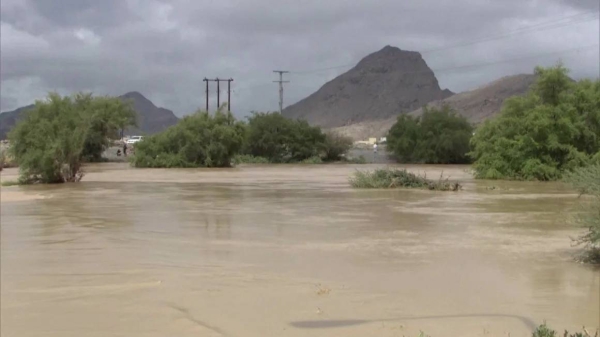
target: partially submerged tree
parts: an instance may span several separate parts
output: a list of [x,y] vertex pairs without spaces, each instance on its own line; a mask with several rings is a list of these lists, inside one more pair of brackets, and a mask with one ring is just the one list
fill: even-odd
[[324,149],[323,160],[328,161],[337,161],[341,159],[351,148],[353,143],[351,138],[332,131],[325,132],[325,140]]
[[231,165],[231,160],[242,148],[246,129],[243,123],[235,120],[232,114],[219,109],[214,115],[201,111],[189,116],[184,117],[179,123],[158,134],[146,138],[137,144],[135,155],[132,159],[132,164],[136,167],[226,167]]
[[76,96],[75,104],[87,114],[90,123],[84,146],[82,155],[86,161],[100,161],[102,158],[102,154],[109,146],[111,140],[120,138],[120,132],[127,127],[136,124],[136,114],[131,105],[117,98],[107,97],[93,97],[89,94]]
[[90,157],[95,158],[100,156],[115,128],[113,125],[125,126],[132,123],[134,114],[131,108],[117,98],[103,97],[93,97],[89,94],[77,94],[73,96],[61,96],[55,93],[50,93],[45,101],[37,101],[35,107],[28,112],[9,134],[10,146],[9,152],[20,167],[20,183],[58,183],[79,181],[82,176],[81,167],[84,160]]
[[574,170],[566,175],[565,180],[578,190],[581,194],[589,196],[589,198],[583,198],[582,203],[583,207],[583,211],[577,218],[577,223],[583,227],[588,229],[587,233],[575,239],[575,243],[579,245],[584,245],[588,250],[589,256],[596,260],[595,262],[600,262],[600,163]]
[[469,150],[469,142],[472,136],[473,128],[465,118],[459,115],[447,105],[439,109],[424,107],[423,116],[417,117],[401,114],[387,135],[387,147],[395,156],[398,161],[406,163],[451,164],[457,164],[470,162],[467,154]]
[[257,157],[263,157],[274,163],[300,162],[313,157],[320,157],[325,149],[325,145],[326,137],[319,127],[311,126],[305,121],[288,119],[278,113],[254,113],[248,120],[248,127],[245,152],[250,155]]
[[574,82],[567,76],[568,70],[559,64],[551,68],[535,68],[538,79],[532,90],[525,97],[514,97],[507,100],[499,116],[484,123],[477,131],[472,141],[475,174],[477,178],[494,179],[553,180],[560,179],[563,173],[589,163],[593,156],[600,151],[600,80]]

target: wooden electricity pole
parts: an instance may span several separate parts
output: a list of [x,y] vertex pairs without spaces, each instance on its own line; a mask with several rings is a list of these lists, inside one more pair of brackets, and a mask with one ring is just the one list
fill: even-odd
[[220,82],[228,82],[228,111],[231,111],[231,83],[233,80],[232,78],[226,79],[218,79],[220,78],[210,79],[204,78],[204,80],[202,80],[206,82],[206,110],[208,111],[209,104],[208,100],[209,94],[209,87],[208,82],[211,81],[217,82],[217,110],[220,106]]

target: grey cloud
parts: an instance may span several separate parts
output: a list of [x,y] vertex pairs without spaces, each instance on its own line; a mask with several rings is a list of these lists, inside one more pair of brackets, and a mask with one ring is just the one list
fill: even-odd
[[[410,50],[424,51],[513,30],[519,27],[562,18],[569,15],[597,10],[598,1],[574,0],[529,1],[517,0],[473,0],[400,2],[395,0],[349,1],[338,0],[268,1],[223,0],[219,1],[155,0],[2,0],[2,48],[0,73],[2,78],[2,111],[29,103],[47,91],[54,90],[65,93],[83,90],[115,95],[134,90],[141,92],[157,104],[172,109],[180,115],[204,106],[204,77],[234,77],[232,103],[238,115],[254,110],[273,110],[277,108],[277,89],[272,70],[280,68],[300,72],[309,70],[306,74],[292,73],[287,76],[292,82],[286,85],[285,103],[292,103],[318,89],[321,85],[347,70],[361,58],[389,44]],[[433,69],[451,69],[436,73],[441,85],[455,91],[471,89],[505,75],[531,71],[536,64],[554,64],[560,55],[451,71],[453,67],[499,61],[598,43],[598,20],[571,24],[549,30],[520,34],[506,38],[422,55]],[[598,49],[561,56],[577,77],[598,77]],[[211,85],[211,105],[216,104],[215,87]],[[349,65],[318,71],[310,71],[341,65]]]

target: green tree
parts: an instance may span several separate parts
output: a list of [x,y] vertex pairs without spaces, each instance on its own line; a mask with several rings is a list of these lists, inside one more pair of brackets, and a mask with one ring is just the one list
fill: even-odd
[[108,97],[94,97],[90,94],[80,94],[75,96],[75,105],[80,109],[86,113],[90,123],[82,154],[84,160],[95,162],[102,160],[102,153],[108,148],[111,140],[120,138],[120,131],[129,126],[135,125],[136,121],[136,114],[129,102],[124,102],[118,98]]
[[[35,107],[26,113],[25,118],[21,120],[9,134],[10,146],[10,154],[19,165],[21,183],[30,183],[34,182],[51,183],[73,182],[81,179],[82,175],[81,168],[86,156],[93,156],[101,154],[109,136],[111,128],[109,124],[115,121],[119,123],[131,123],[129,117],[132,112],[116,98],[104,97],[93,97],[89,94],[77,94],[73,96],[61,96],[55,93],[50,93],[45,101],[37,101]],[[111,120],[104,119],[99,116],[111,116]],[[98,132],[102,135],[103,139],[98,139]],[[119,106],[119,110],[112,110]]]
[[565,172],[587,164],[600,149],[600,83],[588,81],[574,82],[569,78],[567,69],[559,64],[550,68],[536,68],[537,81],[532,90],[525,97],[513,97],[506,101],[499,116],[494,119],[486,121],[477,131],[472,140],[472,151],[470,155],[476,160],[473,167],[477,178],[493,179],[558,180]]
[[214,115],[201,111],[189,116],[184,117],[179,123],[158,134],[151,136],[136,144],[135,155],[132,159],[132,164],[136,167],[226,167],[231,165],[232,158],[241,151],[244,142],[245,130],[245,124],[235,120],[232,114],[219,109]]
[[320,157],[325,149],[325,144],[326,136],[319,127],[309,125],[307,121],[301,120],[291,120],[291,133],[289,136],[289,141],[286,148],[289,150],[289,162],[299,162],[304,161],[310,158]]
[[320,156],[324,150],[326,137],[319,127],[311,126],[305,121],[288,119],[277,113],[253,113],[248,120],[248,127],[246,143],[246,153],[253,156],[266,158],[273,163],[300,162],[309,158]]
[[288,160],[289,154],[289,144],[293,126],[292,121],[284,117],[278,113],[271,113],[253,112],[248,119],[248,127],[246,143],[246,152],[252,156],[265,158],[274,163],[280,163]]
[[423,116],[417,117],[401,114],[387,135],[387,148],[395,155],[397,160],[407,163],[450,164],[469,163],[468,155],[469,149],[469,142],[473,132],[473,128],[466,119],[455,112],[447,104],[439,109],[424,107]]
[[583,212],[577,218],[577,223],[583,227],[588,228],[588,232],[576,239],[576,243],[584,246],[588,249],[591,258],[600,261],[600,163],[576,169],[566,174],[565,180],[575,188],[583,195],[588,195],[590,198],[582,198]]
[[351,138],[332,131],[330,131],[325,133],[324,156],[324,161],[336,161],[341,159],[343,155],[347,153],[351,148],[353,143]]

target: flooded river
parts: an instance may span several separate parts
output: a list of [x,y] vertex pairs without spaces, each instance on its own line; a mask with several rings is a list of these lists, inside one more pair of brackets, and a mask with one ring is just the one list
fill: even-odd
[[[418,336],[420,329],[433,336],[530,336],[532,328],[545,320],[557,330],[600,327],[600,271],[573,261],[569,237],[579,232],[567,223],[578,196],[559,183],[489,182],[473,181],[463,166],[443,167],[445,174],[464,182],[464,190],[458,193],[411,190],[352,190],[346,180],[356,168],[365,169],[375,166],[252,166],[218,170],[150,170],[129,168],[126,164],[104,164],[88,167],[83,183],[52,186],[2,187],[1,198],[1,336],[48,336],[73,337],[136,336]],[[428,177],[439,177],[441,168],[413,166],[409,169],[427,173]],[[15,169],[2,171],[2,181],[15,179]]]

